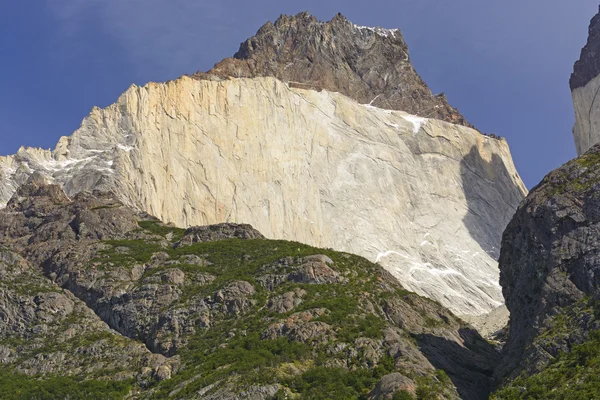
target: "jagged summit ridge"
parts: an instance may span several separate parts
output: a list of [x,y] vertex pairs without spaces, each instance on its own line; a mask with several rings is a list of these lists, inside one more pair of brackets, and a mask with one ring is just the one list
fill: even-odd
[[600,60],[598,56],[600,53],[600,12],[592,18],[588,31],[588,39],[586,45],[582,48],[580,58],[574,65],[574,70],[570,78],[570,84],[571,90],[586,86],[589,82],[600,74]]
[[445,95],[434,95],[412,66],[407,46],[399,29],[372,28],[355,25],[339,13],[326,23],[305,12],[292,16],[282,15],[274,23],[268,22],[260,28],[255,36],[243,42],[233,57],[223,60],[207,73],[198,73],[194,76],[201,79],[216,76],[223,78],[230,77],[273,77],[302,87],[341,93],[361,103],[387,109],[399,110],[423,117],[438,119],[463,125],[470,126],[464,117],[447,102]]

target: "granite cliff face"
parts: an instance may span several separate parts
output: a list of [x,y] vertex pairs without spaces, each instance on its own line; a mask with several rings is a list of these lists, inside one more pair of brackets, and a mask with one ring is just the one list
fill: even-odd
[[331,21],[321,22],[307,12],[292,16],[283,15],[274,23],[268,22],[254,36],[243,43],[234,57],[223,60],[207,73],[198,73],[194,76],[202,79],[215,75],[221,77],[273,77],[299,87],[342,93],[360,103],[387,109],[399,110],[422,117],[438,119],[467,126],[471,126],[458,111],[449,105],[444,94],[434,95],[417,73],[411,64],[407,46],[399,29],[370,28],[355,25],[340,14],[336,15]]
[[600,89],[600,13],[592,19],[590,24],[588,42],[582,50],[580,59],[574,64],[574,71],[571,76],[570,83],[572,94],[576,119],[573,134],[578,155],[582,155],[584,153],[595,144],[600,142],[600,103],[597,102]]
[[[502,306],[496,261],[502,230],[526,192],[512,162],[505,140],[485,136],[465,126],[467,122],[439,96],[434,96],[411,66],[400,31],[355,26],[339,14],[326,24],[305,13],[266,24],[254,37],[243,43],[235,58],[221,61],[211,72],[164,83],[129,88],[114,105],[101,110],[96,107],[72,136],[61,138],[54,151],[22,148],[16,155],[0,158],[0,205],[6,202],[35,170],[62,186],[70,197],[83,190],[111,190],[128,205],[183,227],[228,222],[251,223],[268,238],[292,240],[352,252],[382,263],[408,288],[441,302],[459,315],[479,316]],[[386,110],[374,105],[402,111]]]
[[23,148],[16,155],[0,159],[0,170],[5,171],[1,186],[6,196],[33,171],[39,171],[64,187],[68,195],[91,189],[112,189],[125,203],[179,226],[204,225],[225,222],[250,223],[269,238],[286,239],[352,252],[383,263],[406,287],[437,300],[459,314],[482,314],[502,305],[496,261],[501,232],[526,191],[515,170],[506,141],[484,136],[470,128],[359,104],[341,94],[293,88],[273,78],[201,80],[185,77],[171,82],[130,88],[115,104],[103,110],[95,108],[72,136],[62,138],[53,152]]

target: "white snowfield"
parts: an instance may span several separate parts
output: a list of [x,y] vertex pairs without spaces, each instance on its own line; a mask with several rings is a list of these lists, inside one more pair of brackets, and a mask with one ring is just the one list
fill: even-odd
[[96,188],[112,190],[130,205],[183,227],[224,222],[250,223],[269,238],[293,240],[361,255],[389,269],[407,288],[438,301],[459,315],[483,315],[504,302],[498,282],[497,251],[503,230],[526,191],[516,171],[506,141],[487,137],[470,128],[359,104],[341,94],[298,89],[271,78],[201,81],[186,77],[165,83],[131,87],[112,105],[104,109],[95,108],[73,135],[61,138],[55,150],[22,149],[14,156],[0,157],[0,202],[4,204],[33,171],[40,171],[64,187],[68,195]]

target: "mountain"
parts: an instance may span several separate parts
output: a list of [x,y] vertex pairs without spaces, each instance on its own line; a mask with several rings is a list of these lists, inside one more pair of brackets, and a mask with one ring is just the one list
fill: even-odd
[[582,155],[584,153],[595,144],[600,142],[600,107],[596,104],[596,100],[600,87],[600,59],[598,56],[600,53],[600,13],[592,19],[589,28],[589,34],[587,43],[581,52],[580,59],[575,63],[573,75],[571,75],[570,84],[573,100],[576,120],[573,130],[573,134],[578,155]]
[[35,174],[16,193],[0,213],[0,313],[0,387],[3,399],[165,399],[263,399],[288,398],[343,399],[353,398],[376,399],[459,399],[483,399],[490,391],[492,369],[499,355],[477,332],[435,302],[405,290],[385,269],[358,256],[309,246],[295,242],[268,240],[249,225],[224,224],[184,229],[169,226],[120,202],[114,194],[99,191],[80,193],[69,199],[58,185],[48,185],[40,174]]
[[[384,265],[408,289],[436,300],[460,316],[481,316],[503,305],[496,261],[502,232],[527,190],[516,172],[506,140],[481,134],[469,127],[373,106],[405,107],[422,116],[430,105],[441,105],[435,117],[461,122],[460,118],[428,90],[410,64],[400,32],[356,27],[340,15],[323,24],[305,13],[294,17],[282,17],[274,24],[267,24],[232,58],[219,63],[213,71],[164,83],[151,83],[143,87],[133,86],[112,105],[104,109],[95,108],[73,135],[61,138],[53,151],[21,148],[16,155],[0,158],[0,202],[5,203],[35,170],[41,173],[71,196],[83,190],[110,190],[127,205],[182,227],[230,222],[251,224],[269,239],[285,239],[357,254]],[[248,77],[228,78],[233,64],[245,65]],[[304,61],[285,69],[291,56]],[[370,70],[385,74],[387,81],[378,81]],[[257,75],[276,75],[287,81]],[[367,104],[361,104],[343,92]]]

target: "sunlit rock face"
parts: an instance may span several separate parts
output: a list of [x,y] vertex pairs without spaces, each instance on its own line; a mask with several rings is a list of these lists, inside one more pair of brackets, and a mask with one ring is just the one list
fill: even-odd
[[575,124],[573,130],[573,135],[578,155],[582,155],[595,144],[600,143],[600,28],[600,13],[592,19],[589,29],[589,35],[587,43],[582,50],[580,58],[575,64],[573,74],[571,75],[570,84],[573,99],[575,114]]
[[407,288],[435,299],[461,316],[487,313],[503,303],[496,262],[501,234],[526,191],[514,167],[506,141],[487,137],[467,127],[360,104],[342,94],[296,88],[273,78],[202,80],[185,77],[165,83],[131,87],[112,105],[104,109],[95,108],[73,135],[61,138],[54,150],[21,149],[16,155],[0,158],[0,202],[4,203],[35,170],[64,187],[68,195],[97,188],[111,190],[125,203],[182,227],[228,222],[249,223],[269,238],[288,239],[363,255],[389,269]]

